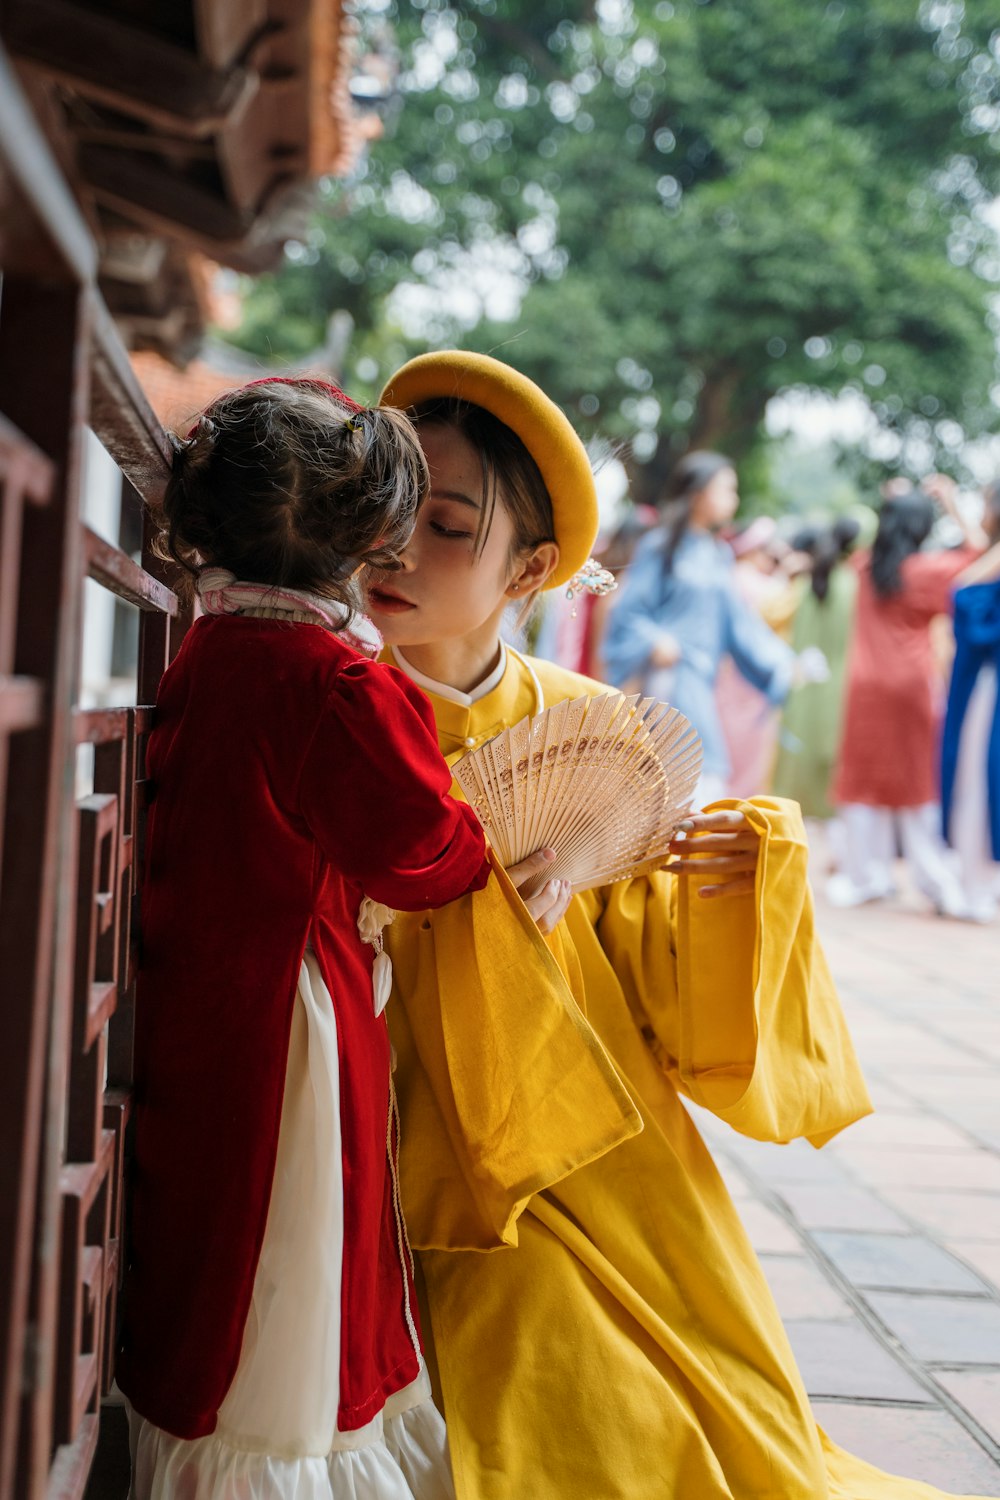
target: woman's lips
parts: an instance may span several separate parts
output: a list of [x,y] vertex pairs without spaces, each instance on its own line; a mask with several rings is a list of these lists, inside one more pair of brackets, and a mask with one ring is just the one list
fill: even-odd
[[416,608],[413,603],[395,594],[376,587],[367,590],[368,603],[371,608],[381,613],[401,613]]

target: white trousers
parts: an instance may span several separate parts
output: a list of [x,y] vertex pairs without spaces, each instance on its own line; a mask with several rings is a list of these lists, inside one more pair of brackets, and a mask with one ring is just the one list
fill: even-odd
[[964,916],[968,914],[954,859],[940,834],[940,807],[935,803],[898,809],[848,803],[840,808],[843,833],[842,864],[840,872],[829,880],[828,895],[833,905],[852,906],[887,896],[894,891],[893,868],[898,848],[903,854],[918,889],[945,915]]

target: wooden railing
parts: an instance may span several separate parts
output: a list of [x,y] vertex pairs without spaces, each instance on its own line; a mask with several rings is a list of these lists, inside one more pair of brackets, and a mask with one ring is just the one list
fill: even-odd
[[[0,1500],[76,1497],[124,1494],[124,1477],[92,1478],[101,1428],[101,1404],[113,1376],[117,1292],[123,1267],[123,1173],[130,1102],[136,928],[134,916],[144,817],[144,752],[157,685],[186,625],[179,603],[146,549],[141,565],[81,521],[81,450],[89,425],[122,471],[123,508],[159,497],[170,465],[168,441],[140,388],[96,286],[96,247],[5,55],[0,53],[0,746],[0,1436]],[[79,708],[83,581],[87,576],[141,612],[137,705],[118,709]],[[80,745],[93,746],[93,791],[77,802],[74,767]]]

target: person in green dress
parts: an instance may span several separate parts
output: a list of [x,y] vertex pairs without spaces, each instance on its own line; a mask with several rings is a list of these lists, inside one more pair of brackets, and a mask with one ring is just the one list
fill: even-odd
[[844,565],[849,552],[859,543],[864,525],[862,518],[848,513],[820,530],[811,529],[795,545],[813,556],[812,570],[798,581],[801,593],[793,619],[791,643],[796,653],[813,646],[822,651],[829,665],[829,679],[794,687],[784,705],[779,732],[779,747],[773,782],[774,794],[800,802],[804,816],[830,820],[836,813],[830,798],[830,787],[840,735],[846,661],[853,619],[857,580],[854,570]]

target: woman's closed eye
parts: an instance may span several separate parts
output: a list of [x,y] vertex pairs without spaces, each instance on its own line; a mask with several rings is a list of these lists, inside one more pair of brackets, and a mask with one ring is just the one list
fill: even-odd
[[432,534],[448,540],[472,540],[476,537],[481,507],[475,498],[461,490],[444,489],[439,485],[433,489],[424,510],[425,521],[428,529]]
[[474,534],[470,531],[449,527],[438,521],[430,521],[430,529],[436,534],[449,539],[471,539]]

